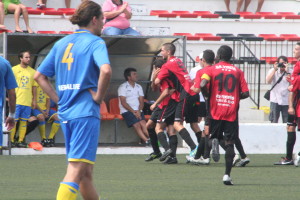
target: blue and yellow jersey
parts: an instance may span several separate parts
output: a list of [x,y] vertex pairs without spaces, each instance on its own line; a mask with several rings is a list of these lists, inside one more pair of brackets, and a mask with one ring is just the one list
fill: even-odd
[[64,121],[83,117],[94,116],[100,118],[99,105],[94,102],[88,89],[91,88],[95,91],[97,90],[97,85],[100,71],[100,67],[104,64],[110,64],[105,43],[100,37],[94,35],[87,30],[80,29],[75,32],[76,33],[67,36],[58,41],[53,47],[38,69],[37,70],[46,76],[51,77],[56,76],[56,90],[59,98],[58,107],[58,114],[61,120]]
[[32,88],[33,86],[37,86],[37,84],[34,80],[33,77],[35,73],[35,70],[28,66],[29,67],[24,68],[19,65],[21,64],[17,65],[12,68],[15,78],[17,82],[18,87],[16,89],[16,104],[25,106],[29,106],[31,107],[33,95],[32,92]]
[[37,89],[37,104],[41,110],[46,110],[47,108],[47,104],[46,106],[47,100],[49,97],[42,89],[38,84]]

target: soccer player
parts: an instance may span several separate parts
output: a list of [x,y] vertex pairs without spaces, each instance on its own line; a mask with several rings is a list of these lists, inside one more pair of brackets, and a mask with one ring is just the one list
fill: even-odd
[[9,110],[9,114],[7,118],[5,120],[5,125],[7,129],[7,130],[11,130],[14,127],[15,123],[15,119],[14,121],[15,116],[16,100],[16,96],[15,89],[17,85],[15,78],[12,71],[10,63],[2,57],[0,57],[0,109],[0,150],[2,149],[3,143],[2,121],[3,117],[2,115],[3,113],[3,105],[5,102],[5,89],[7,90],[8,98]]
[[27,122],[30,116],[31,112],[31,108],[36,109],[36,87],[37,85],[33,78],[34,74],[35,74],[35,70],[29,66],[30,60],[30,51],[23,51],[19,53],[20,63],[12,68],[14,75],[18,85],[18,87],[16,90],[16,109],[15,120],[19,122],[18,133],[19,131],[19,138],[17,143],[14,139],[16,132],[16,127],[13,128],[11,132],[11,138],[12,146],[14,146],[26,148],[27,146],[26,142],[24,141],[26,133],[27,126]]
[[[159,73],[157,78],[155,80],[155,85],[159,84],[165,79],[170,79],[174,86],[176,91],[180,94],[179,98],[179,102],[174,107],[175,116],[174,123],[174,127],[175,129],[186,143],[188,144],[191,150],[191,154],[195,151],[197,147],[192,139],[189,134],[189,133],[183,125],[184,117],[184,111],[186,99],[189,95],[196,95],[190,89],[192,82],[186,69],[182,61],[178,58],[174,56],[176,49],[175,45],[171,43],[166,43],[162,45],[160,54],[163,58],[167,60],[166,64],[163,65]],[[174,154],[167,159],[170,160],[177,160]],[[159,128],[162,129],[162,127]]]
[[[38,69],[35,75],[35,79],[41,87],[55,103],[58,103],[58,113],[61,123],[61,127],[64,133],[68,165],[66,174],[58,189],[57,200],[76,200],[79,190],[83,199],[98,200],[99,196],[93,184],[92,178],[93,168],[95,162],[100,130],[100,105],[104,97],[108,87],[111,75],[111,69],[106,46],[104,41],[99,37],[103,24],[103,14],[99,5],[93,1],[84,1],[76,10],[74,14],[70,19],[72,24],[77,24],[80,29],[56,42],[51,50]],[[52,77],[56,77],[57,94],[49,82],[47,77]]]
[[[209,126],[212,142],[212,150],[216,149],[219,144],[218,139],[225,139],[225,162],[226,166],[225,170],[225,174],[223,178],[223,183],[226,185],[233,185],[230,174],[235,154],[234,151],[234,145],[235,141],[238,136],[238,118],[239,100],[249,97],[249,90],[242,71],[229,63],[232,56],[232,49],[226,45],[222,45],[217,52],[217,58],[220,62],[209,68],[205,72],[202,76],[202,80],[200,85],[202,93],[209,98],[210,112],[211,117]],[[210,87],[208,91],[207,87],[207,83],[210,83]]]
[[[47,94],[43,91],[39,85],[37,87],[37,107],[36,109],[32,109],[32,114],[38,118],[39,122],[39,126],[38,126],[41,138],[42,139],[41,144],[45,147],[53,147],[55,146],[54,141],[54,137],[59,129],[60,127],[60,123],[57,114],[54,110],[50,109],[50,99]],[[46,121],[47,119],[48,123],[52,123],[51,130],[48,138],[47,140],[46,133],[46,129],[45,127]]]
[[[166,164],[174,164],[178,163],[176,156],[177,145],[178,141],[176,133],[173,126],[174,122],[174,107],[178,101],[179,94],[176,92],[172,83],[169,79],[164,79],[159,85],[161,94],[157,100],[151,105],[150,109],[154,110],[151,116],[151,119],[147,121],[147,126],[151,132],[155,134],[155,136],[151,136],[151,143],[154,150],[154,154],[150,155],[149,159],[151,157],[161,158],[159,160],[164,162]],[[160,59],[155,61],[156,68],[153,74],[151,87],[155,90],[156,86],[154,83],[154,81],[157,77],[160,70],[160,67],[165,63]],[[161,154],[157,145],[157,138],[165,151],[163,154]],[[166,128],[169,136],[169,144],[168,144],[166,136],[164,132]],[[155,140],[156,135],[156,144],[152,143],[152,140]],[[171,155],[173,156],[166,160],[166,158]]]
[[294,147],[296,140],[296,128],[298,125],[298,132],[299,130],[299,118],[300,114],[299,103],[299,89],[300,89],[299,85],[300,81],[299,77],[300,73],[300,44],[299,42],[295,45],[293,53],[295,58],[297,59],[297,63],[295,64],[294,68],[290,82],[291,84],[289,87],[290,91],[291,91],[289,95],[289,102],[287,128],[286,154],[286,156],[281,158],[280,162],[275,162],[274,165],[293,165],[298,166],[300,161],[299,152],[297,155],[295,161],[293,161],[293,153]]
[[[210,118],[209,114],[209,110],[207,109],[205,121],[204,131],[202,132],[197,151],[194,157],[187,156],[187,161],[190,162],[198,164],[209,164],[210,162],[210,149],[208,144],[209,136],[209,118]],[[196,73],[196,78],[195,76],[194,84],[191,88],[194,92],[199,93],[200,91],[200,84],[202,79],[201,78],[205,71],[212,66],[214,62],[215,56],[214,52],[211,50],[205,50],[202,57],[199,62],[200,64],[203,68]],[[205,105],[206,103],[205,108],[208,108],[209,104],[209,103],[206,99]]]

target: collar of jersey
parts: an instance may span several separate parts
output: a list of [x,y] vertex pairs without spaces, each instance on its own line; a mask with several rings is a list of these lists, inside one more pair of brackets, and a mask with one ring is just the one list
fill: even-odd
[[84,29],[79,29],[74,32],[75,33],[92,33],[88,30]]

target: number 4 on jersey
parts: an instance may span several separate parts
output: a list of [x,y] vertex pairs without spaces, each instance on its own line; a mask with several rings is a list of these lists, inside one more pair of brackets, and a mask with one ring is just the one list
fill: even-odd
[[73,47],[73,43],[69,43],[65,51],[61,62],[63,63],[67,63],[68,65],[68,70],[72,69],[71,68],[71,64],[72,64],[74,60],[72,56],[72,53],[70,52],[72,47]]

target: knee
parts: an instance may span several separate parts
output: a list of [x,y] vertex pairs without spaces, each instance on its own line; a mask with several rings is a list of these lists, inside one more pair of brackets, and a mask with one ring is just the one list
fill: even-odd
[[19,6],[19,7],[22,12],[23,13],[27,13],[27,9],[26,6],[22,5],[21,3]]
[[40,122],[45,121],[45,119],[43,115],[39,115],[37,118],[39,122],[40,120]]

